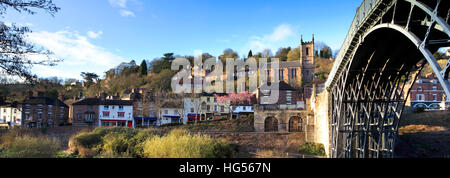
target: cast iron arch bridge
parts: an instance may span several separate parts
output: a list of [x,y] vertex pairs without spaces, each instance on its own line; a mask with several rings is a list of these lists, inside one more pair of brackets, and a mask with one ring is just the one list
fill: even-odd
[[448,80],[450,65],[450,59],[444,68],[440,67],[433,54],[441,48],[450,46],[450,29],[449,25],[450,15],[450,0],[364,0],[357,11],[347,36],[337,56],[336,61],[326,84],[326,88],[330,94],[330,157],[349,158],[379,158],[394,157],[394,149],[399,123],[406,100],[405,94],[409,96],[408,82],[414,84],[424,65],[428,63],[435,73],[447,96],[447,102],[450,98],[450,84]]

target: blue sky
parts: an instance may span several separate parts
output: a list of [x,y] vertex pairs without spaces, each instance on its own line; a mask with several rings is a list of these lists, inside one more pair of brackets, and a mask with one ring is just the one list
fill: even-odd
[[343,1],[331,0],[204,0],[54,0],[55,4],[62,9],[53,17],[39,10],[37,15],[20,14],[10,10],[3,18],[4,22],[30,26],[33,31],[29,36],[29,40],[54,52],[56,57],[63,58],[64,62],[55,67],[35,66],[33,71],[42,77],[56,76],[66,78],[80,78],[80,72],[94,72],[102,76],[103,72],[125,61],[135,60],[138,64],[144,59],[151,60],[161,56],[165,53],[172,52],[179,55],[193,55],[195,50],[201,50],[216,56],[221,54],[225,48],[230,48],[238,52],[240,56],[246,55],[251,48],[254,53],[268,48],[275,52],[279,47],[298,47],[302,33],[305,41],[310,41],[313,33],[316,37],[316,41],[321,41],[338,50],[347,33],[355,12],[361,1],[349,0]]

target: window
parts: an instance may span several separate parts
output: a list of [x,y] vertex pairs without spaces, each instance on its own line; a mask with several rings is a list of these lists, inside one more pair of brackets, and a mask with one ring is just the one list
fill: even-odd
[[310,48],[306,47],[306,56],[309,56],[309,49]]
[[207,98],[207,102],[210,102],[210,98],[208,96]]
[[42,113],[41,112],[37,114],[39,115],[37,116],[38,118],[38,120],[42,120]]
[[107,106],[106,104],[104,107],[104,110],[108,110],[109,108],[108,104]]
[[289,70],[290,74],[289,75],[290,79],[296,79],[297,77],[297,69],[291,69]]
[[437,91],[437,86],[433,86],[432,89],[433,91]]
[[124,118],[125,113],[123,112],[118,112],[118,117],[120,118]]
[[418,80],[417,83],[423,83],[423,81],[422,80]]
[[416,96],[416,100],[419,101],[424,101],[424,95],[422,94],[417,94]]
[[25,119],[28,120],[32,120],[32,118],[30,114],[28,113],[25,114]]
[[217,98],[215,96],[214,98],[214,102],[216,103],[217,102]]
[[290,105],[292,101],[292,91],[287,91],[286,94],[286,104],[289,104]]
[[193,113],[194,113],[194,108],[190,108],[190,112]]
[[433,101],[437,101],[437,94],[433,94]]
[[30,104],[26,104],[25,107],[25,109],[30,109],[31,108]]
[[119,106],[119,110],[123,111],[124,110],[124,106]]
[[82,120],[82,114],[77,114],[77,120],[80,121]]
[[110,115],[110,113],[108,112],[103,112],[103,117],[109,117]]
[[3,109],[3,112],[6,113],[6,109]]
[[209,113],[211,109],[210,105],[207,105],[207,110]]
[[142,102],[138,102],[138,107],[141,108],[142,106]]
[[165,110],[165,114],[168,114],[168,110]]
[[48,109],[49,111],[53,109],[53,106],[52,105],[48,105]]
[[48,113],[48,118],[46,119],[51,120],[52,120],[52,114],[50,113]]
[[423,91],[422,87],[418,87],[418,91],[421,92]]
[[281,69],[279,71],[279,80],[282,81],[284,80],[284,71],[285,70]]
[[224,106],[221,106],[221,112],[224,112]]

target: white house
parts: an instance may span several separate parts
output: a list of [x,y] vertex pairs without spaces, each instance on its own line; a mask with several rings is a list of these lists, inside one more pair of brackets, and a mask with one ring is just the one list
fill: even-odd
[[201,99],[199,98],[195,98],[187,97],[185,98],[184,99],[184,113],[183,123],[185,124],[188,122],[192,122],[196,120],[200,120],[201,110]]
[[6,103],[2,103],[4,104],[0,105],[0,123],[8,124],[11,126],[21,126],[22,120],[22,113],[21,109],[13,104]]
[[163,108],[165,107],[161,108],[160,107],[158,120],[157,124],[158,126],[175,123],[180,123],[184,122],[182,120],[184,117],[184,109],[182,108]]
[[135,126],[133,115],[133,103],[132,101],[122,100],[101,100],[99,106],[99,126],[102,127],[125,127],[134,128]]
[[250,114],[254,113],[254,107],[249,105],[250,106],[246,106],[242,105],[243,106],[230,106],[230,110],[232,111],[233,115],[237,115],[238,116],[244,114]]

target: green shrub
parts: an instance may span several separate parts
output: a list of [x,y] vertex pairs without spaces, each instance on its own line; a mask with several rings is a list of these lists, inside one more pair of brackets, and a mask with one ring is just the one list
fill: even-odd
[[61,150],[61,145],[58,141],[44,137],[39,137],[23,136],[21,137],[16,137],[13,143],[8,147],[4,148],[5,150],[0,153],[0,157],[11,158],[52,158],[56,156],[57,152]]
[[143,153],[143,147],[142,143],[146,140],[153,137],[162,134],[158,131],[153,129],[136,130],[136,129],[117,127],[110,128],[97,128],[90,132],[86,132],[80,133],[70,139],[69,146],[69,151],[76,155],[83,157],[121,158],[126,157],[142,157]]
[[214,141],[211,137],[199,135],[193,135],[189,134],[186,130],[177,129],[172,131],[167,135],[162,137],[153,137],[152,139],[148,139],[144,144],[144,157],[151,158],[222,158],[231,157],[234,152],[233,147],[223,140]]
[[323,144],[315,143],[305,143],[307,144],[300,145],[298,152],[302,154],[318,156],[326,156],[325,149]]

